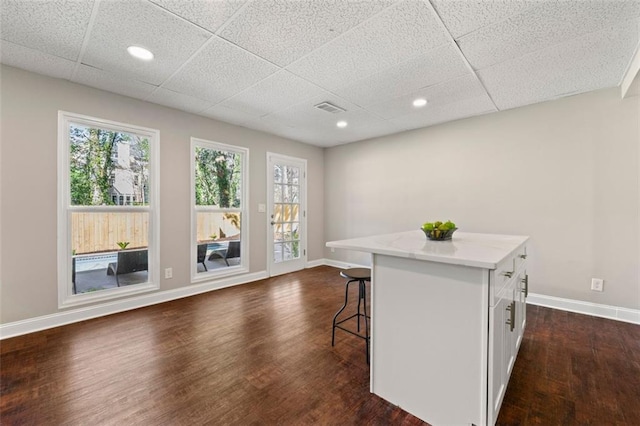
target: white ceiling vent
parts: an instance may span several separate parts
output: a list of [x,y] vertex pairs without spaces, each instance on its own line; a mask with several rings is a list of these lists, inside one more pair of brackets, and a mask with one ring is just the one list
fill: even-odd
[[332,113],[337,113],[346,112],[346,110],[342,108],[330,103],[331,102],[323,102],[314,106],[316,108]]

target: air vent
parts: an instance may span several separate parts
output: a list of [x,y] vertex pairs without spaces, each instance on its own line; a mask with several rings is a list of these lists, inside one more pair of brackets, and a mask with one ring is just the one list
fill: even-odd
[[345,112],[346,110],[342,108],[328,102],[323,102],[314,106],[317,108],[325,111],[331,113],[338,113]]

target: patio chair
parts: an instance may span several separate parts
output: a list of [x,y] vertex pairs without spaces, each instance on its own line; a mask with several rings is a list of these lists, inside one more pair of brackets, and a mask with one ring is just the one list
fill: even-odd
[[123,250],[118,252],[117,262],[108,264],[108,275],[115,275],[118,288],[120,286],[119,279],[119,275],[148,270],[148,249],[143,249],[141,250]]
[[205,271],[208,271],[207,267],[205,263],[207,250],[207,245],[206,243],[204,244],[199,244],[197,247],[197,263],[201,263],[203,266]]
[[224,260],[227,266],[230,266],[228,260],[232,258],[238,258],[241,256],[240,249],[240,241],[229,241],[228,246],[226,250],[219,250],[212,252],[210,256],[209,255],[209,260],[212,260],[216,258],[220,258]]

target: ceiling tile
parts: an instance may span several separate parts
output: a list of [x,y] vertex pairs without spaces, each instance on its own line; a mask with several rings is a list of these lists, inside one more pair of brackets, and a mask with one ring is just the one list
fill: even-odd
[[147,100],[151,102],[170,107],[197,114],[212,106],[211,102],[203,100],[187,95],[175,92],[162,88],[158,88]]
[[387,9],[361,25],[326,44],[302,59],[287,67],[290,71],[307,79],[329,90],[335,90],[350,83],[421,55],[450,41],[450,36],[438,20],[434,11],[428,2],[407,0]]
[[[317,96],[283,110],[275,112],[263,117],[277,122],[286,123],[294,127],[309,126],[319,123],[324,127],[335,127],[336,122],[347,118],[355,112],[362,111],[362,108],[328,92],[322,94]],[[346,110],[345,112],[335,113],[329,113],[314,106],[325,101],[333,104]]]
[[[138,0],[130,0],[126,2],[118,1],[102,1],[96,18],[82,62],[91,66],[115,73],[124,77],[159,85],[180,67],[211,35],[207,32],[146,1]],[[132,45],[142,46],[152,51],[156,57],[151,61],[143,61],[128,55],[127,48]]]
[[143,82],[133,80],[125,79],[120,76],[98,69],[90,67],[82,64],[78,69],[75,76],[72,81],[122,95],[145,100],[157,87]]
[[93,1],[55,0],[1,0],[0,5],[0,34],[2,39],[56,56],[74,61],[78,59],[93,7]]
[[279,0],[259,0],[251,3],[219,34],[224,38],[280,66],[285,66],[372,16],[392,4],[396,0],[355,0],[345,1],[325,0],[303,1]]
[[457,38],[483,27],[503,20],[526,10],[540,4],[540,0],[431,0],[440,17],[453,37]]
[[[369,138],[382,134],[388,134],[400,130],[395,125],[380,118],[347,101],[327,92],[324,94],[284,110],[262,117],[259,121],[264,123],[263,131],[267,129],[270,125],[277,126],[280,135],[313,144],[317,143],[326,146]],[[347,112],[331,113],[318,109],[313,106],[324,101],[328,101],[335,105],[344,108]],[[335,125],[341,120],[347,121],[348,127],[341,129]],[[258,120],[254,120],[244,125],[250,127]]]
[[542,2],[539,6],[494,25],[479,30],[459,39],[460,48],[475,69],[480,69],[542,49],[583,35],[623,24],[628,19],[640,17],[640,1],[634,0],[619,1],[603,0],[596,1],[582,0],[564,1],[555,2]]
[[235,96],[224,101],[221,105],[240,110],[257,117],[276,111],[282,110],[287,107],[324,93],[324,90],[284,70],[282,70],[261,81],[255,85]]
[[218,37],[214,36],[202,51],[164,85],[166,88],[208,100],[215,103],[232,96],[256,83],[277,71],[278,67]]
[[244,4],[249,0],[219,0],[215,1],[205,0],[192,0],[188,1],[182,0],[149,0],[191,22],[214,33]]
[[618,85],[628,65],[630,58],[638,44],[638,22],[633,20],[621,27],[587,35],[580,38],[533,53],[511,61],[504,62],[477,72],[497,105],[501,110],[543,101],[559,97]]
[[234,109],[223,105],[222,104],[218,104],[198,114],[203,116],[234,124],[243,125],[244,123],[255,119],[256,117],[243,111]]
[[[415,91],[415,92],[391,100],[366,107],[367,110],[384,118],[389,119],[409,114],[413,114],[430,115],[432,110],[437,109],[444,105],[461,101],[467,99],[481,97],[487,94],[482,85],[474,74],[470,73],[465,76]],[[425,107],[419,108],[413,107],[412,101],[417,98],[423,98],[427,99],[428,103]]]
[[388,120],[399,127],[407,130],[429,126],[488,113],[497,111],[487,94],[477,97],[464,99],[454,102],[444,104],[428,109],[428,115],[421,112],[406,115]]
[[56,56],[51,55],[6,41],[0,41],[0,60],[3,64],[27,70],[56,78],[69,79],[73,73],[76,63]]
[[431,51],[426,54],[397,65],[336,90],[336,94],[359,105],[364,106],[392,99],[415,91],[419,89],[457,77],[469,72],[467,65],[457,48],[451,43]]
[[273,120],[259,119],[263,122],[262,126],[257,125],[258,120],[245,123],[245,126],[262,130],[288,138],[311,144],[325,147],[362,140],[398,132],[402,129],[390,122],[378,118],[361,109],[340,117],[349,123],[346,128],[340,129],[335,126],[335,120],[320,122],[307,123],[299,126],[288,126]]

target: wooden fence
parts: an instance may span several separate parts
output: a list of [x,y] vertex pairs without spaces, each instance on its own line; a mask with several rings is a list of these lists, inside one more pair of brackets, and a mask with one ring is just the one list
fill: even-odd
[[118,242],[129,242],[128,248],[148,247],[149,214],[147,212],[103,213],[73,212],[72,217],[72,250],[79,254],[119,250]]

